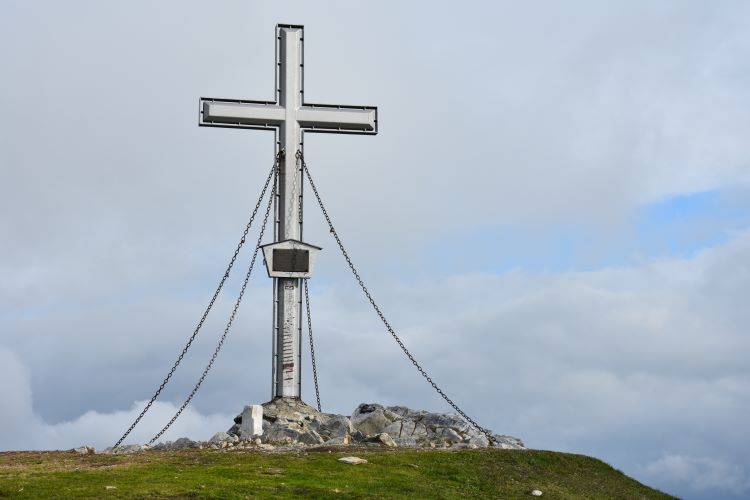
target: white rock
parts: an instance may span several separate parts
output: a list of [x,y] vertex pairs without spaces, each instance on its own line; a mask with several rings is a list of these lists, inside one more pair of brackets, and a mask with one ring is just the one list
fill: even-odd
[[534,489],[531,493],[532,496],[536,496],[538,497],[543,495],[542,491]]
[[359,458],[360,457],[349,456],[351,457],[343,457],[338,459],[338,461],[343,463],[355,465],[368,463],[367,462],[367,460]]
[[377,436],[377,440],[382,444],[388,447],[396,447],[397,445],[393,439],[389,434],[385,433],[382,433]]
[[494,438],[495,442],[494,446],[499,448],[508,449],[526,449],[522,441],[519,439],[511,436],[494,434]]
[[489,441],[485,435],[481,434],[475,435],[470,436],[468,442],[472,445],[484,448],[489,446]]
[[450,443],[458,443],[462,441],[462,437],[455,430],[451,428],[445,428],[441,430],[440,435],[444,440]]
[[243,439],[248,440],[255,436],[259,436],[263,434],[263,407],[260,405],[253,405],[251,406],[245,406],[242,413],[242,421],[240,425],[240,438]]
[[85,445],[77,448],[74,448],[73,451],[80,454],[91,454],[95,453],[95,447]]

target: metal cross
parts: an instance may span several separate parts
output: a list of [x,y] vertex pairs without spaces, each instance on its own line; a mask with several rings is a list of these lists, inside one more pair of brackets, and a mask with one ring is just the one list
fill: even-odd
[[[303,132],[317,132],[363,134],[377,134],[377,107],[315,104],[305,103],[303,85],[304,56],[303,51],[303,26],[278,24],[276,28],[276,101],[235,100],[208,98],[200,98],[200,125],[205,126],[275,130],[277,154],[283,151],[277,185],[275,241],[302,240],[302,170],[296,154],[303,149]],[[300,278],[274,278],[273,360],[272,365],[272,397],[301,397],[300,362],[302,301]]]

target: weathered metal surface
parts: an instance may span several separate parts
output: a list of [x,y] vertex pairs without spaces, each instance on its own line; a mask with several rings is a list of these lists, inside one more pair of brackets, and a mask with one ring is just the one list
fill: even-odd
[[[303,149],[303,132],[377,134],[377,108],[368,106],[353,106],[304,103],[303,83],[304,55],[302,26],[281,24],[276,26],[276,81],[274,101],[235,100],[201,97],[200,102],[200,126],[275,130],[277,155],[283,152],[279,169],[276,209],[276,241],[302,240],[302,168],[299,160]],[[274,286],[272,397],[299,397],[301,393],[300,368],[301,320],[302,307],[300,279],[310,277],[315,251],[310,250],[310,265],[307,272],[296,271],[278,276],[272,265],[268,268],[275,281]],[[265,252],[267,265],[271,259]]]

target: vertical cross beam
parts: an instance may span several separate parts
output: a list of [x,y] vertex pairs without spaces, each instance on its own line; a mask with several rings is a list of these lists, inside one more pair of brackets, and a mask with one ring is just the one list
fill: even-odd
[[[302,240],[302,172],[298,167],[297,150],[302,151],[302,132],[296,115],[302,104],[302,29],[282,28],[277,35],[278,69],[278,103],[285,111],[284,124],[279,129],[279,146],[284,152],[278,178],[277,219],[276,240]],[[273,397],[301,397],[301,323],[302,309],[301,282],[299,278],[274,278],[275,285],[274,330],[274,350],[272,388]]]
[[[303,150],[303,132],[319,132],[361,134],[377,134],[377,108],[366,106],[349,106],[305,103],[303,85],[304,53],[303,26],[276,25],[276,101],[235,100],[211,98],[200,98],[200,126],[275,130],[277,154],[281,152],[275,207],[275,241],[302,240],[302,171],[296,153]],[[278,278],[274,279],[272,397],[288,397],[299,398],[301,394],[301,323],[302,303],[300,278]]]

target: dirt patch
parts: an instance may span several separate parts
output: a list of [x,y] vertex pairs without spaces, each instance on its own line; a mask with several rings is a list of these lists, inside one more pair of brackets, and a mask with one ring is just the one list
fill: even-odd
[[134,462],[122,460],[118,457],[88,454],[84,455],[71,452],[49,451],[41,452],[6,452],[0,453],[0,470],[12,472],[20,471],[37,472],[52,472],[76,470],[102,470],[129,467]]

